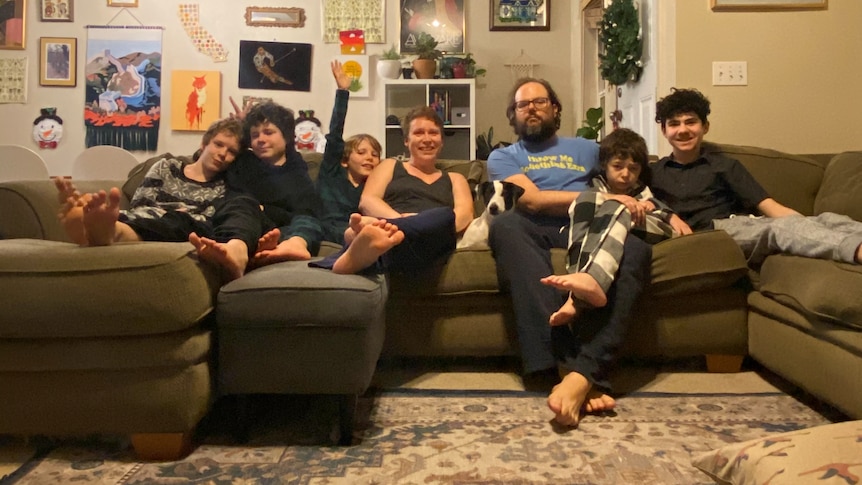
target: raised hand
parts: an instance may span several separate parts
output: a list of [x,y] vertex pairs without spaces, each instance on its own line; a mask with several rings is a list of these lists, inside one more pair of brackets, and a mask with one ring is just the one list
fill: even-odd
[[341,62],[337,60],[333,60],[331,63],[331,67],[338,89],[342,89],[347,90],[352,83],[352,79],[344,70]]

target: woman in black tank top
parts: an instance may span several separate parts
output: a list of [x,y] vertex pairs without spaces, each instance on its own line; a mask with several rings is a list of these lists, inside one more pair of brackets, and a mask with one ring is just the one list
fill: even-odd
[[410,158],[404,162],[393,159],[384,160],[372,172],[367,181],[360,200],[360,211],[364,217],[351,216],[351,227],[345,235],[346,249],[336,257],[331,267],[323,261],[315,265],[329,267],[339,273],[356,273],[371,267],[384,271],[416,271],[454,252],[457,235],[465,230],[473,218],[473,200],[466,178],[461,174],[444,172],[436,167],[437,158],[443,143],[443,123],[434,109],[425,106],[412,109],[405,117],[402,126]]

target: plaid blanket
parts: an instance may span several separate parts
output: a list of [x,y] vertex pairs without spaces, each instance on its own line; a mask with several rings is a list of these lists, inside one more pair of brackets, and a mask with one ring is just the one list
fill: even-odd
[[667,205],[655,198],[647,186],[642,186],[628,195],[640,201],[650,200],[657,208],[648,214],[644,224],[633,227],[630,212],[626,210],[624,205],[605,196],[610,192],[606,182],[602,176],[592,179],[592,190],[582,192],[569,208],[570,219],[567,269],[570,273],[583,272],[590,274],[599,284],[606,293],[613,281],[623,254],[623,244],[629,231],[651,245],[677,235],[668,222],[673,212]]

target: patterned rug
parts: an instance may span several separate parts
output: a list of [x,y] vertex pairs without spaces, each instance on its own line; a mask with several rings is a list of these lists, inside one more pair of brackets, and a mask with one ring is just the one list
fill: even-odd
[[197,447],[190,456],[178,462],[140,463],[122,440],[97,437],[88,440],[55,442],[6,481],[18,485],[64,483],[134,484],[157,483],[186,484],[460,484],[701,484],[714,483],[690,465],[691,456],[726,444],[828,423],[831,419],[791,396],[778,393],[746,395],[684,395],[634,393],[619,399],[617,409],[601,416],[584,416],[578,429],[560,430],[551,425],[544,396],[527,392],[445,391],[413,391],[383,392],[361,398],[354,446],[340,447],[329,445],[335,404],[329,398],[310,396],[257,396],[251,407],[253,416],[249,442],[242,446],[234,444],[228,430],[234,408],[220,402],[202,427]]

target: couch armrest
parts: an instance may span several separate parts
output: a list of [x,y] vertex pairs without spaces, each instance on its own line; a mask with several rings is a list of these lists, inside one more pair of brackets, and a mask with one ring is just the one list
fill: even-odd
[[[17,181],[0,183],[0,238],[28,238],[61,241],[69,241],[57,218],[59,207],[56,189],[52,180],[35,180],[33,181]],[[81,192],[90,192],[122,185],[123,181],[81,181],[76,184]]]

